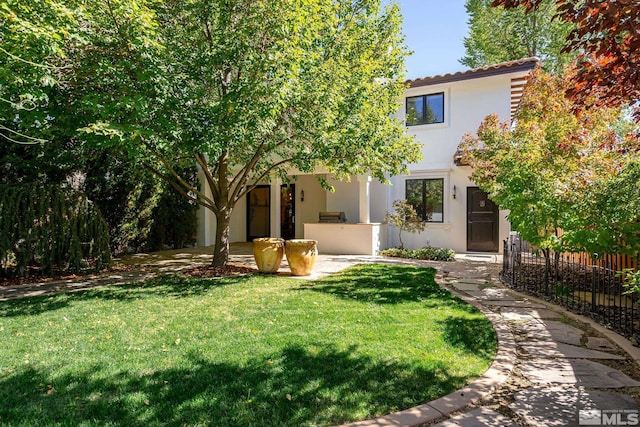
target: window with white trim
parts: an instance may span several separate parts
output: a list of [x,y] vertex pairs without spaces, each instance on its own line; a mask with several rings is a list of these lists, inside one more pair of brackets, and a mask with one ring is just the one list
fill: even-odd
[[406,199],[414,208],[422,220],[427,222],[440,223],[444,222],[444,178],[436,178],[434,179],[410,179],[406,180]]

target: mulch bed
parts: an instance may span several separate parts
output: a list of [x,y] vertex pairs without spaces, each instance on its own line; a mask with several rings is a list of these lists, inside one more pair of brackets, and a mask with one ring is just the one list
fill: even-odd
[[220,267],[214,267],[210,265],[200,266],[182,272],[183,275],[188,277],[203,278],[226,277],[233,277],[242,276],[258,272],[256,268],[250,267],[242,264],[238,264],[229,262],[226,266]]
[[[124,272],[138,270],[147,270],[151,265],[149,264],[132,265],[118,266],[109,268],[100,272],[94,272],[87,274],[56,274],[49,276],[42,275],[37,272],[30,272],[30,276],[26,278],[22,277],[10,278],[0,277],[0,287],[12,287],[37,283],[39,284],[63,280],[80,280],[98,278],[100,274],[118,272]],[[234,277],[256,273],[257,269],[249,266],[230,262],[225,267],[213,267],[209,265],[199,266],[178,273],[188,277],[201,278]]]

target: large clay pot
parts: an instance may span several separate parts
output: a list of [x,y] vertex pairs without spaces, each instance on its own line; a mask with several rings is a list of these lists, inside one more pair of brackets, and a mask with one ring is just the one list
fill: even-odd
[[315,265],[316,260],[318,253],[316,240],[298,239],[291,240],[287,240],[285,246],[285,251],[288,263],[292,273],[295,276],[307,276],[311,274]]
[[284,252],[284,240],[280,238],[257,238],[253,240],[253,253],[255,261],[259,271],[263,273],[276,273],[278,270],[282,261]]

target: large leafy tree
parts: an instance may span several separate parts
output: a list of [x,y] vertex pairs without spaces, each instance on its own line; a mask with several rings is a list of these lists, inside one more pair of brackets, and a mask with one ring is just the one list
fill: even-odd
[[465,5],[469,18],[469,35],[464,38],[465,56],[459,61],[464,65],[474,68],[534,56],[539,57],[547,70],[560,74],[565,67],[576,55],[561,52],[565,40],[573,26],[568,23],[552,19],[556,12],[555,0],[547,0],[541,1],[539,7],[528,13],[521,9],[506,9],[502,7],[491,7],[492,0],[467,0]]
[[[70,191],[69,187],[83,191],[98,207],[109,226],[112,250],[116,253],[132,249],[159,249],[167,244],[182,245],[191,243],[195,230],[195,213],[192,205],[185,200],[171,200],[172,189],[157,178],[121,158],[121,153],[110,147],[88,147],[75,131],[87,122],[70,95],[77,80],[69,56],[77,53],[77,46],[89,47],[89,14],[83,2],[70,0],[9,0],[0,4],[0,185],[22,184],[34,199],[29,201],[40,206],[49,202],[48,194],[68,194],[58,190]],[[16,210],[3,209],[0,216],[10,223],[29,222]],[[29,236],[19,235],[17,241],[34,238],[34,231],[22,228]],[[195,183],[192,164],[186,171],[185,179]],[[32,186],[45,191],[31,191]],[[179,218],[169,218],[169,211]],[[42,194],[42,200],[36,200],[38,194]],[[66,218],[62,213],[57,218]]]
[[562,95],[569,84],[566,80],[536,71],[526,87],[514,129],[504,123],[499,123],[495,115],[487,117],[480,127],[476,136],[466,136],[463,142],[465,157],[473,168],[473,179],[503,208],[509,210],[509,219],[513,227],[527,240],[541,248],[549,255],[549,251],[577,251],[636,254],[640,249],[640,188],[637,179],[640,145],[622,111],[614,108],[581,109],[579,115],[573,114],[576,106]]
[[[381,9],[380,0],[271,0],[258,2],[250,0],[99,0],[85,4],[84,42],[73,45],[67,69],[70,74],[69,98],[86,124],[84,137],[94,145],[119,147],[134,160],[170,182],[181,194],[215,213],[217,225],[213,264],[217,266],[227,263],[229,222],[235,204],[258,182],[295,171],[312,172],[320,167],[342,179],[350,174],[369,173],[379,178],[402,171],[406,162],[417,160],[420,148],[407,137],[400,122],[392,116],[402,95],[403,62],[406,52],[401,38],[399,9],[395,4]],[[211,196],[182,177],[176,165],[197,163],[206,179]]]
[[64,44],[75,35],[74,29],[77,28],[76,13],[62,0],[8,0],[0,3],[0,141],[22,144],[37,144],[47,141],[49,126],[53,118],[49,110],[51,92],[58,83],[57,76],[60,70],[56,65],[65,55]]
[[[575,27],[566,38],[564,51],[578,53],[576,74],[572,77],[572,84],[566,91],[579,108],[591,105],[618,106],[623,105],[637,105],[640,100],[640,50],[640,3],[636,0],[583,0],[579,1],[567,0],[555,0],[557,8],[556,20],[573,24]],[[510,9],[520,7],[532,13],[545,5],[546,0],[494,0],[493,6],[503,6]],[[640,121],[640,110],[636,109],[635,118]]]

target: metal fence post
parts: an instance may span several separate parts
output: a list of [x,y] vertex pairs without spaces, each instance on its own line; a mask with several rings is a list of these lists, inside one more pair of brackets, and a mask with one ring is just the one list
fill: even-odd
[[511,244],[511,261],[510,259],[511,264],[511,268],[512,272],[511,277],[511,286],[512,288],[516,288],[515,278],[516,274],[516,245],[515,241],[512,241]]
[[596,311],[596,305],[597,301],[596,297],[597,283],[597,276],[596,278],[597,271],[597,267],[596,263],[599,256],[598,253],[593,253],[592,257],[593,261],[592,270],[592,299],[591,303],[592,307],[592,312],[595,313]]

